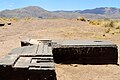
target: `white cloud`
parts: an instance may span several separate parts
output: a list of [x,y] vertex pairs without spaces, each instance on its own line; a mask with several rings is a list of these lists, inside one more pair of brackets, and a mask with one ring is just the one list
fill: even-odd
[[14,7],[15,3],[11,3],[7,6],[11,7]]

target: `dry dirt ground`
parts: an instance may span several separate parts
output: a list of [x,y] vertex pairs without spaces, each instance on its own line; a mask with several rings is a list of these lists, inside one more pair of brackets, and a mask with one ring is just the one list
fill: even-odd
[[[111,41],[119,46],[120,46],[120,34],[115,34],[105,33],[105,28],[97,26],[90,25],[86,22],[76,21],[76,20],[58,19],[45,19],[37,20],[39,19],[34,19],[32,20],[24,20],[14,21],[13,20],[12,25],[9,26],[7,25],[3,27],[0,27],[0,56],[2,56],[6,54],[12,50],[10,49],[13,49],[17,47],[20,47],[20,40],[28,38],[41,39],[65,40],[86,40],[107,40]],[[114,65],[80,65],[76,64],[72,65],[66,65],[56,64],[56,66],[57,80],[120,80],[120,66]],[[120,62],[118,59],[118,63],[120,64]]]

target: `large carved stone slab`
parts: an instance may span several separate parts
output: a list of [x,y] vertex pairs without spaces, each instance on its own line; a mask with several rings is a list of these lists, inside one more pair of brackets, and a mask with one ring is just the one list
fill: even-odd
[[90,41],[78,40],[71,40],[55,41],[44,39],[37,39],[35,40],[31,39],[27,39],[29,40],[25,40],[21,41],[21,45],[22,47],[14,49],[7,55],[0,58],[0,80],[56,80],[55,65],[55,63],[66,64],[117,64],[118,60],[118,54],[117,45],[114,44],[108,41],[96,41],[88,40]]
[[54,60],[56,63],[74,64],[117,64],[118,57],[117,46],[114,44],[110,42],[106,41],[92,41],[88,40],[90,41],[76,40],[68,40],[66,41],[60,41],[56,44],[58,45],[54,45],[54,48],[52,52],[53,52]]

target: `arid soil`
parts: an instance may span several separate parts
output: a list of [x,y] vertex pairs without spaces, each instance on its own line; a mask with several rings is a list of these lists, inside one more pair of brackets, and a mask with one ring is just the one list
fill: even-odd
[[[87,40],[108,40],[118,45],[118,49],[120,45],[120,34],[115,34],[105,33],[105,28],[103,27],[90,25],[88,22],[83,22],[74,20],[60,19],[45,19],[37,20],[39,19],[34,19],[32,20],[24,20],[14,21],[13,20],[12,25],[5,25],[4,27],[0,27],[0,56],[6,55],[8,53],[13,49],[19,47],[20,47],[20,40],[28,38],[37,39],[45,39],[62,40]],[[116,65],[89,65],[69,64],[71,65],[56,64],[56,66],[57,80],[120,80],[120,66]],[[118,60],[118,64],[120,64],[119,58]]]

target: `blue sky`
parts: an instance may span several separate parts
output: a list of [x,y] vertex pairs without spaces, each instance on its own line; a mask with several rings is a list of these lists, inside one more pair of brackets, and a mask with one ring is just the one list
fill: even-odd
[[0,10],[11,9],[22,8],[28,6],[39,6],[45,9],[50,11],[61,10],[69,10],[67,11],[72,10],[79,10],[90,9],[98,7],[115,7],[120,8],[120,0],[0,0]]

